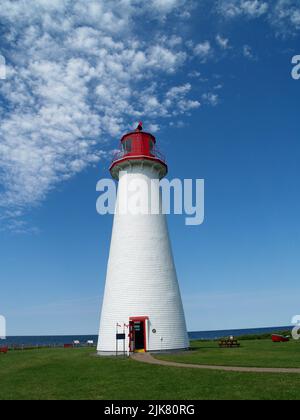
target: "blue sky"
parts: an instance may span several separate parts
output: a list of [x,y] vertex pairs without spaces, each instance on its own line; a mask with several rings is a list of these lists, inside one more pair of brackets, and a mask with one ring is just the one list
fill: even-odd
[[232,0],[222,1],[148,0],[85,1],[53,0],[4,1],[0,11],[0,52],[7,62],[7,79],[0,82],[0,313],[7,317],[8,335],[97,333],[112,221],[110,216],[99,216],[96,212],[96,185],[99,178],[107,176],[111,153],[117,147],[120,136],[141,119],[156,136],[170,166],[169,178],[204,178],[206,183],[206,222],[200,227],[185,227],[184,216],[170,216],[169,225],[189,330],[200,330],[285,325],[299,312],[299,253],[300,241],[299,158],[299,110],[300,82],[291,78],[291,58],[299,53],[300,3],[293,0]]

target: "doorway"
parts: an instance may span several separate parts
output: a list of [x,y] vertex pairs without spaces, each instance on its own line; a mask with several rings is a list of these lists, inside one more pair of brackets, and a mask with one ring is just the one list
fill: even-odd
[[146,320],[149,318],[144,317],[142,318],[130,318],[130,351],[133,352],[145,352],[147,351],[146,344]]

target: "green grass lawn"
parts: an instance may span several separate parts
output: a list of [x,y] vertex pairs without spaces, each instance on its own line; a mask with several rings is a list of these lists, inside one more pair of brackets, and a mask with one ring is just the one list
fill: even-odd
[[[128,359],[99,358],[92,355],[90,349],[54,349],[50,350],[15,351],[5,355],[0,355],[0,400],[9,399],[15,400],[24,399],[107,399],[111,400],[120,399],[138,400],[143,399],[169,399],[174,400],[197,399],[299,399],[300,375],[292,374],[261,374],[209,371],[177,368],[142,364]],[[298,356],[293,356],[293,351],[300,351],[300,347],[294,346],[292,342],[287,351],[283,346],[278,348],[278,353],[271,353],[282,360],[289,360],[282,355],[288,352],[294,361],[286,365],[295,367]],[[214,360],[209,355],[210,351],[217,363],[218,358],[215,346],[205,344],[200,346],[206,356],[206,362]],[[261,355],[260,362],[265,358],[266,364],[275,366],[279,363],[270,363],[265,356]],[[178,356],[187,358],[202,353],[199,348],[192,355]],[[221,349],[220,353],[223,365],[226,357]],[[254,347],[249,343],[249,358]],[[262,343],[268,353],[269,343]],[[245,356],[243,365],[249,365]],[[259,348],[254,346],[257,353]],[[248,346],[246,342],[242,344]]]
[[160,359],[194,364],[211,365],[237,366],[248,367],[288,368],[300,368],[300,342],[292,341],[285,343],[274,343],[270,340],[249,340],[249,341],[240,341],[241,347],[239,348],[226,349],[222,348],[220,349],[217,342],[207,342],[195,341],[191,343],[192,351],[188,352],[171,355],[167,355],[159,356]]

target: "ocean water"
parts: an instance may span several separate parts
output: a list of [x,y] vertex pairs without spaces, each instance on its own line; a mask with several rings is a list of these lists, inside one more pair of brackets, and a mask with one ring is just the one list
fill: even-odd
[[15,336],[7,337],[6,340],[0,340],[0,346],[34,346],[32,347],[39,346],[58,346],[56,347],[62,346],[65,344],[72,344],[73,342],[78,340],[81,344],[85,344],[91,340],[95,342],[95,346],[99,337],[95,335],[79,335],[75,336],[71,335],[72,336]]
[[[0,340],[0,346],[62,346],[65,344],[72,344],[76,340],[80,341],[81,344],[85,344],[88,340],[92,340],[96,344],[98,339],[98,335],[78,335],[76,336],[73,335],[69,336],[25,336],[9,337],[5,340]],[[189,338],[192,340],[201,340],[220,339],[218,338],[233,336],[238,337],[244,335],[252,335],[270,333],[286,330],[292,330],[292,327],[288,326],[284,327],[279,327],[258,328],[248,329],[229,330],[209,331],[203,331],[189,332]]]

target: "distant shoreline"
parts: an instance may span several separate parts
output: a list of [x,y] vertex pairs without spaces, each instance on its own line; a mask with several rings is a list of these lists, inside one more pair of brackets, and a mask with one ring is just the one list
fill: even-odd
[[[0,340],[0,345],[30,345],[34,346],[43,345],[63,345],[78,340],[82,343],[86,343],[88,340],[92,340],[95,344],[98,340],[98,335],[78,335],[56,335],[34,336],[8,336],[6,340]],[[293,326],[278,326],[276,327],[250,328],[242,329],[221,330],[207,331],[195,331],[189,332],[189,336],[190,340],[213,340],[228,336],[240,337],[246,335],[259,335],[283,331],[292,330]]]

